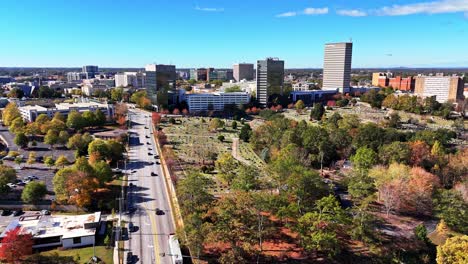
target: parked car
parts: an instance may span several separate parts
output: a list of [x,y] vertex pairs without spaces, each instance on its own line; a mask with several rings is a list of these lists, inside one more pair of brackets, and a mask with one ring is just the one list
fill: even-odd
[[7,216],[11,214],[12,213],[11,210],[5,209],[6,210],[2,210],[1,213],[2,216]]
[[50,215],[50,211],[48,210],[41,210],[41,214],[44,215]]
[[23,181],[20,181],[15,184],[18,186],[24,186],[27,184]]
[[27,176],[28,179],[34,180],[38,180],[39,178],[38,177],[34,175]]
[[16,157],[10,156],[6,156],[2,159],[5,160],[9,160],[13,161],[15,158]]
[[118,168],[114,168],[113,167],[112,172],[117,173],[122,173],[122,170]]
[[23,214],[24,212],[20,209],[18,210],[13,211],[13,216],[19,216]]
[[17,185],[13,183],[7,183],[7,186],[11,188],[15,188]]
[[43,157],[42,156],[38,156],[37,158],[36,156],[36,162],[42,162],[43,161]]

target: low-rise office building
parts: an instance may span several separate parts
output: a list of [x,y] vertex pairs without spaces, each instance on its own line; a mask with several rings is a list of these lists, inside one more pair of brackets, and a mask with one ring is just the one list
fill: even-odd
[[98,110],[102,112],[106,115],[107,119],[111,119],[114,114],[114,106],[111,104],[107,104],[95,102],[82,102],[78,103],[63,103],[57,104],[52,108],[47,108],[42,106],[36,105],[30,105],[18,107],[23,119],[28,122],[34,122],[40,114],[45,114],[51,118],[58,112],[65,116],[66,116],[72,111],[83,112],[90,111],[94,111]]
[[463,77],[455,76],[443,76],[442,74],[438,74],[434,76],[422,76],[422,75],[415,77],[415,89],[414,93],[419,96],[424,97],[430,97],[435,96],[436,100],[441,103],[445,102],[450,101],[456,102],[464,98],[463,94],[464,86]]
[[28,215],[22,216],[10,222],[4,231],[0,235],[0,240],[11,230],[20,229],[20,233],[24,234],[31,233],[34,242],[33,247],[34,249],[39,248],[59,246],[66,248],[70,248],[86,246],[92,246],[95,242],[95,236],[101,222],[101,212],[94,212],[96,213],[81,215]]
[[222,93],[188,94],[186,96],[186,100],[188,105],[189,111],[193,113],[196,112],[207,111],[211,110],[218,111],[222,111],[226,105],[235,105],[240,106],[246,104],[250,102],[250,94],[246,92],[235,92],[231,93]]
[[336,90],[312,90],[310,91],[295,91],[291,92],[290,97],[290,99],[294,102],[298,102],[296,101],[301,100],[303,101],[305,105],[310,106],[315,103],[320,102],[322,102],[333,99],[333,96],[339,92]]

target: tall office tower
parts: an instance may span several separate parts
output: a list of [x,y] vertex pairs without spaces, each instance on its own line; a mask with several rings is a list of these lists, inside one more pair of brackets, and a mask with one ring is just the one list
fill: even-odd
[[174,65],[150,64],[145,66],[146,75],[146,79],[145,83],[147,90],[147,94],[151,101],[153,105],[156,105],[161,108],[161,107],[166,108],[168,105],[168,92],[175,90],[176,80],[176,71]]
[[267,58],[264,60],[257,60],[257,85],[256,96],[259,102],[263,106],[265,106],[275,98],[283,94],[284,74],[284,61],[280,60],[277,58]]
[[329,43],[325,45],[325,50],[323,72],[323,83],[322,90],[334,90],[339,89],[340,92],[345,92],[349,90],[350,86],[351,65],[352,59],[352,42],[344,42],[342,43]]
[[95,77],[95,75],[99,72],[98,70],[98,66],[88,65],[86,65],[82,67],[82,72],[86,74],[86,79],[90,79]]
[[240,63],[238,64],[234,64],[233,67],[233,76],[235,81],[238,82],[244,79],[249,80],[253,80],[254,74],[254,66],[253,64],[245,63]]

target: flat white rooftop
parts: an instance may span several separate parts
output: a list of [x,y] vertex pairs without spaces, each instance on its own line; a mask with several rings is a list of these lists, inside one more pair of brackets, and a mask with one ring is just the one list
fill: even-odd
[[29,233],[33,235],[33,238],[44,238],[61,236],[63,239],[77,237],[94,236],[96,232],[97,224],[90,228],[85,228],[85,224],[99,223],[101,216],[101,212],[96,212],[92,214],[80,215],[52,215],[48,216],[38,215],[29,215],[23,216],[11,222],[3,232],[0,237],[4,237],[8,231],[19,227],[23,233]]

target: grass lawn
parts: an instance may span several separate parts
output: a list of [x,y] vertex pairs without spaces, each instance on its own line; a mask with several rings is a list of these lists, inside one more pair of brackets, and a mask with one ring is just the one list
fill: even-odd
[[[56,249],[48,251],[43,252],[39,253],[44,256],[52,256],[56,254],[63,257],[74,257],[79,256],[79,263],[86,263],[90,260],[93,255],[93,248],[91,245],[90,247],[78,248],[75,249],[61,250]],[[102,263],[110,264],[113,263],[113,248],[108,249],[104,246],[96,246],[96,254],[99,259],[101,259]]]

